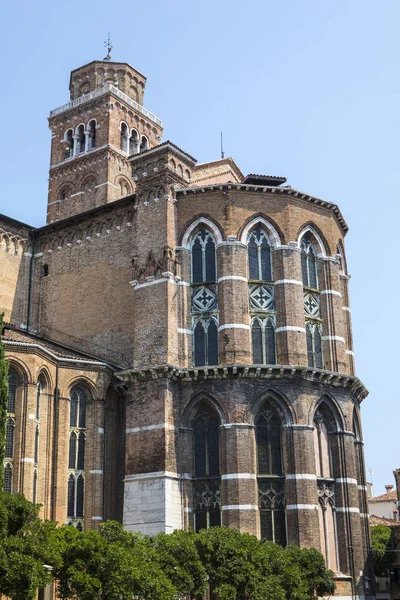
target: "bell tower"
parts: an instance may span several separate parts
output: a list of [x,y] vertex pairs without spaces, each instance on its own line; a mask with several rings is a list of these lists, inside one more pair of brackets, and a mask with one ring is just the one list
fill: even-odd
[[163,130],[161,120],[143,107],[146,77],[128,64],[105,60],[94,61],[71,72],[69,102],[51,111],[49,117],[49,127],[52,133],[48,199],[47,223],[58,221],[130,195],[134,190],[128,157],[157,146],[160,142]]

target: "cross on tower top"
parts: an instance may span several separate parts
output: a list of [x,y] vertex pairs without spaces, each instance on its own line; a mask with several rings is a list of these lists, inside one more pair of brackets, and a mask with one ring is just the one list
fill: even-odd
[[108,40],[104,42],[104,46],[107,48],[107,54],[105,58],[102,60],[107,61],[111,61],[111,54],[110,56],[111,51],[113,48],[110,37],[110,33],[108,33]]

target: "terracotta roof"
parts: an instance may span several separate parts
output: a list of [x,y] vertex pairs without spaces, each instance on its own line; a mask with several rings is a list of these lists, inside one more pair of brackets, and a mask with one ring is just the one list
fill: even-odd
[[142,158],[144,156],[153,153],[157,150],[166,147],[170,146],[171,147],[182,154],[193,162],[197,164],[197,159],[192,156],[172,142],[168,140],[151,148],[144,150],[137,154],[132,154],[127,158],[132,162],[136,159]]
[[77,362],[89,362],[94,365],[101,366],[108,365],[105,361],[98,359],[94,357],[69,348],[60,344],[49,341],[36,335],[30,334],[10,326],[6,325],[4,329],[2,338],[6,346],[10,349],[14,347],[35,347],[49,354],[54,358],[62,360],[67,360]]
[[368,502],[380,502],[397,501],[397,491],[395,490],[390,491],[390,492],[374,497],[368,499]]
[[370,515],[369,520],[369,522],[370,526],[383,525],[391,527],[400,527],[400,522],[396,520],[379,517],[375,515]]

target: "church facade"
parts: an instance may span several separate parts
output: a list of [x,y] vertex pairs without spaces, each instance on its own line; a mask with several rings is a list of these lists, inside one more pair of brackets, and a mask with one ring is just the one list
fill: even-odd
[[81,528],[94,528],[105,519],[120,519],[126,528],[148,534],[190,527],[230,526],[279,543],[318,548],[337,577],[337,596],[365,597],[373,594],[360,406],[368,391],[355,375],[344,239],[348,228],[338,206],[291,188],[283,177],[250,174],[245,177],[231,157],[199,165],[191,155],[162,138],[162,121],[143,106],[146,77],[126,63],[95,61],[71,72],[70,102],[50,112],[49,125],[52,132],[47,224],[37,229],[0,215],[0,310],[5,312],[4,342],[10,364],[5,487],[43,505],[42,516]]

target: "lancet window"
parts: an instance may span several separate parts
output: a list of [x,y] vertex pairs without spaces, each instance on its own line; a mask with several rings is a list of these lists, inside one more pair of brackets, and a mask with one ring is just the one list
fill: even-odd
[[129,137],[128,130],[126,123],[122,122],[120,128],[120,147],[122,151],[127,152],[128,152],[128,141]]
[[322,324],[320,308],[320,295],[318,289],[318,270],[317,257],[314,238],[308,231],[302,238],[300,244],[301,254],[304,306],[304,311],[306,323],[306,337],[308,360],[308,366],[323,369],[322,332]]
[[138,132],[134,129],[132,129],[129,141],[129,153],[130,155],[139,153],[140,149],[140,142]]
[[258,491],[261,537],[267,540],[276,542],[283,546],[286,545],[285,487],[282,451],[282,424],[280,416],[272,407],[266,404],[256,420],[257,465],[258,473]]
[[219,453],[219,431],[220,421],[216,413],[207,406],[202,406],[198,412],[193,422],[194,442],[194,465],[193,494],[195,527],[196,531],[221,524],[220,466]]
[[70,158],[74,156],[74,143],[75,141],[73,135],[73,130],[71,129],[66,132],[65,137],[65,158]]
[[12,491],[13,477],[13,462],[15,446],[15,425],[16,421],[15,417],[18,383],[17,375],[11,370],[8,375],[8,388],[7,409],[5,447],[4,476],[4,483],[3,487],[4,491],[10,492]]
[[248,238],[248,262],[249,284],[249,297],[251,320],[252,354],[254,364],[276,364],[275,331],[275,311],[273,277],[270,242],[266,232],[262,227],[258,226],[250,234]]
[[84,152],[85,152],[85,141],[86,143],[85,129],[84,125],[80,125],[77,130],[76,137],[76,154],[80,154]]
[[318,509],[321,551],[325,558],[327,567],[334,571],[338,571],[338,558],[336,516],[335,489],[335,481],[333,472],[331,438],[332,433],[329,429],[333,427],[334,420],[328,408],[321,404],[314,417],[314,443],[317,483]]
[[218,349],[218,307],[216,261],[216,251],[214,239],[207,229],[203,228],[198,230],[193,239],[191,249],[191,309],[193,325],[193,361],[196,366],[215,365],[219,364]]
[[88,125],[88,129],[87,134],[88,138],[87,143],[87,150],[90,150],[96,147],[96,122],[95,120],[91,120]]
[[68,478],[68,487],[67,516],[71,524],[79,525],[84,515],[84,493],[85,471],[86,422],[86,413],[88,396],[85,390],[79,386],[72,389],[70,396],[70,427],[69,446],[68,469],[69,473]]

